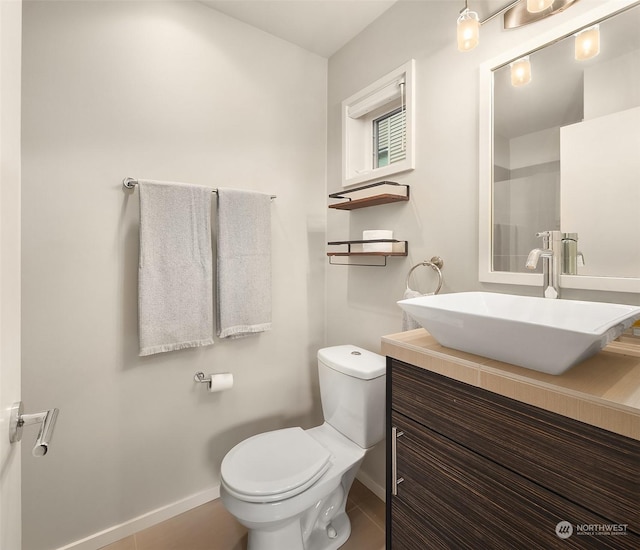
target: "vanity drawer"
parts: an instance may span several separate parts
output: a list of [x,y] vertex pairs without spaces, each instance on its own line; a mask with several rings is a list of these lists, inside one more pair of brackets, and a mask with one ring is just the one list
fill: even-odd
[[640,442],[471,386],[390,358],[391,407],[406,416],[489,459],[586,508],[596,511],[610,523],[629,525],[630,529],[640,534],[640,515],[637,508],[640,497]]
[[403,550],[453,548],[457,550],[485,548],[517,548],[540,549],[565,548],[598,548],[635,549],[640,547],[640,536],[629,532],[625,535],[614,536],[578,535],[576,530],[572,536],[563,540],[556,535],[556,525],[561,521],[567,521],[573,525],[603,524],[602,517],[558,495],[429,429],[393,412],[390,422],[404,434],[397,439],[396,455],[398,476],[403,478],[396,495],[391,498],[391,534],[394,550]]

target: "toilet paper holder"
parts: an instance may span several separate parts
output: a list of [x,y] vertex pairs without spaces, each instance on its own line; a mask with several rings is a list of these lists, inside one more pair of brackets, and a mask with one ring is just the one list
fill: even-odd
[[210,375],[208,378],[203,372],[197,372],[194,376],[194,380],[197,382],[209,384],[208,385],[210,388],[212,380]]
[[[231,373],[218,373],[207,376],[202,372],[197,372],[194,376],[194,381],[207,384],[207,389],[211,392],[223,391],[233,386],[233,379]],[[217,380],[213,381],[214,376]]]

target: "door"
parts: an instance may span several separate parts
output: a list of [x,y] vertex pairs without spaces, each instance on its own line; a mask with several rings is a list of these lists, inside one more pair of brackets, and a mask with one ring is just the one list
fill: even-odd
[[9,412],[13,403],[20,400],[20,112],[21,20],[22,6],[20,0],[0,0],[0,548],[16,550],[21,548],[21,494],[20,471],[20,444],[9,444]]

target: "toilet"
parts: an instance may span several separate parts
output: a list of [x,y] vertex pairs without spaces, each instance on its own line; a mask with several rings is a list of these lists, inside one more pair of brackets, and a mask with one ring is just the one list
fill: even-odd
[[298,427],[288,428],[258,434],[243,441],[230,450],[224,458],[221,467],[221,499],[228,511],[248,529],[248,550],[333,550],[343,545],[349,537],[351,528],[345,509],[348,493],[367,451],[384,439],[385,407],[385,357],[351,345],[344,345],[319,349],[318,366],[324,424],[307,430]]

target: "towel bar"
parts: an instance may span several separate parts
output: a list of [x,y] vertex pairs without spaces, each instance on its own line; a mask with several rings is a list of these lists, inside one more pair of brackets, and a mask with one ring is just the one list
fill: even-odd
[[[126,177],[128,178],[124,178],[122,183],[124,188],[129,189],[134,189],[137,184],[138,184],[138,180],[135,179],[130,177]],[[212,192],[217,194],[218,193],[218,189],[213,187]],[[269,195],[272,200],[278,197],[275,195]]]

